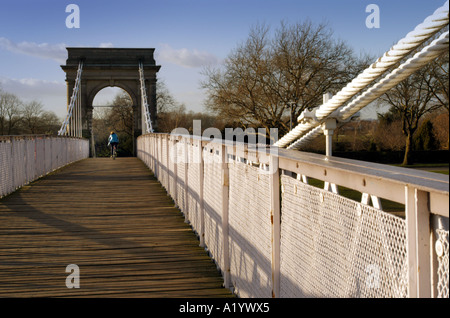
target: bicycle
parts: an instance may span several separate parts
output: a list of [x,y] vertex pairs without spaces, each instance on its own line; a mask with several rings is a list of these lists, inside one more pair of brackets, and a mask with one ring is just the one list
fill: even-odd
[[113,152],[112,157],[114,161],[117,156],[117,145],[114,145],[113,148]]

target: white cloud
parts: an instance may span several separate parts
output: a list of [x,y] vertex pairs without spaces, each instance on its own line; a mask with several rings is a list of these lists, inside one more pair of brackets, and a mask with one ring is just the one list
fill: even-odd
[[50,59],[57,61],[59,63],[64,63],[67,57],[66,45],[64,43],[56,44],[41,43],[29,42],[23,41],[25,42],[16,43],[4,37],[0,37],[0,48],[13,52],[18,53],[29,55],[41,58]]
[[67,91],[65,82],[51,81],[31,78],[13,79],[0,76],[0,86],[2,90],[16,95],[22,100],[26,102],[28,101],[35,100],[41,102],[46,110],[54,111],[59,117],[65,117],[67,110]]
[[99,46],[101,48],[112,48],[115,46],[110,42],[103,42],[105,43],[100,43]]
[[189,50],[185,48],[179,49],[173,49],[170,45],[166,44],[161,44],[160,48],[157,52],[157,59],[172,63],[188,68],[195,68],[210,65],[218,64],[220,61],[220,59],[214,55],[208,52],[195,50]]
[[17,79],[13,79],[4,77],[0,77],[0,82],[2,86],[3,90],[16,94],[21,93],[25,93],[26,97],[33,97],[34,94],[52,95],[56,92],[60,91],[62,94],[66,94],[66,86],[65,82],[54,81],[50,81],[39,79],[29,78]]
[[[66,49],[67,45],[63,43],[55,44],[41,43],[29,42],[25,41],[18,43],[16,43],[4,37],[0,37],[0,49],[7,50],[11,52],[24,54],[41,58],[54,60],[60,64],[64,64],[67,58],[67,51]],[[115,46],[110,42],[104,42],[100,43],[98,47],[105,48],[111,48]]]

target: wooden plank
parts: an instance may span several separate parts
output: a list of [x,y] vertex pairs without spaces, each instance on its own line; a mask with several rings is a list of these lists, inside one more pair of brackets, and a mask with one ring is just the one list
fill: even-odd
[[[144,164],[138,158],[119,158],[115,160],[97,158],[84,160],[66,167],[0,200],[0,297],[227,297],[233,297],[231,291],[223,287],[223,279],[204,249],[199,246],[199,241],[172,200]],[[80,289],[68,289],[65,284],[68,274],[65,270],[68,264],[77,264],[80,270]]]

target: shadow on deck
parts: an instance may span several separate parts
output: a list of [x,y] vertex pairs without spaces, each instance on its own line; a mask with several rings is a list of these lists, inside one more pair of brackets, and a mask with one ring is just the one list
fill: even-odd
[[[165,190],[138,158],[120,158],[113,160],[106,158],[91,158],[74,163],[31,184],[0,200],[0,297],[168,297],[172,298],[219,297],[234,297],[230,291],[222,287],[223,281],[213,262],[199,245],[199,241]],[[71,274],[65,272],[68,264],[77,264],[80,271],[80,288],[66,288],[66,278]]]

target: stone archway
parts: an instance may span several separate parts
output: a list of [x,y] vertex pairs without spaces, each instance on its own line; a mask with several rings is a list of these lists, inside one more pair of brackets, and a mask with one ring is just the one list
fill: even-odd
[[60,66],[66,74],[68,105],[70,101],[75,83],[79,62],[83,60],[83,68],[80,85],[80,90],[82,126],[82,136],[91,140],[91,155],[94,155],[93,144],[92,118],[93,114],[93,101],[95,96],[101,89],[111,86],[116,86],[125,90],[130,96],[133,102],[133,113],[135,138],[142,134],[143,128],[145,129],[145,116],[140,87],[139,68],[139,62],[143,63],[145,79],[145,87],[153,128],[157,127],[156,118],[157,113],[156,100],[156,74],[159,70],[161,66],[156,65],[154,58],[154,49],[124,48],[67,48],[68,52],[68,58],[65,65]]

